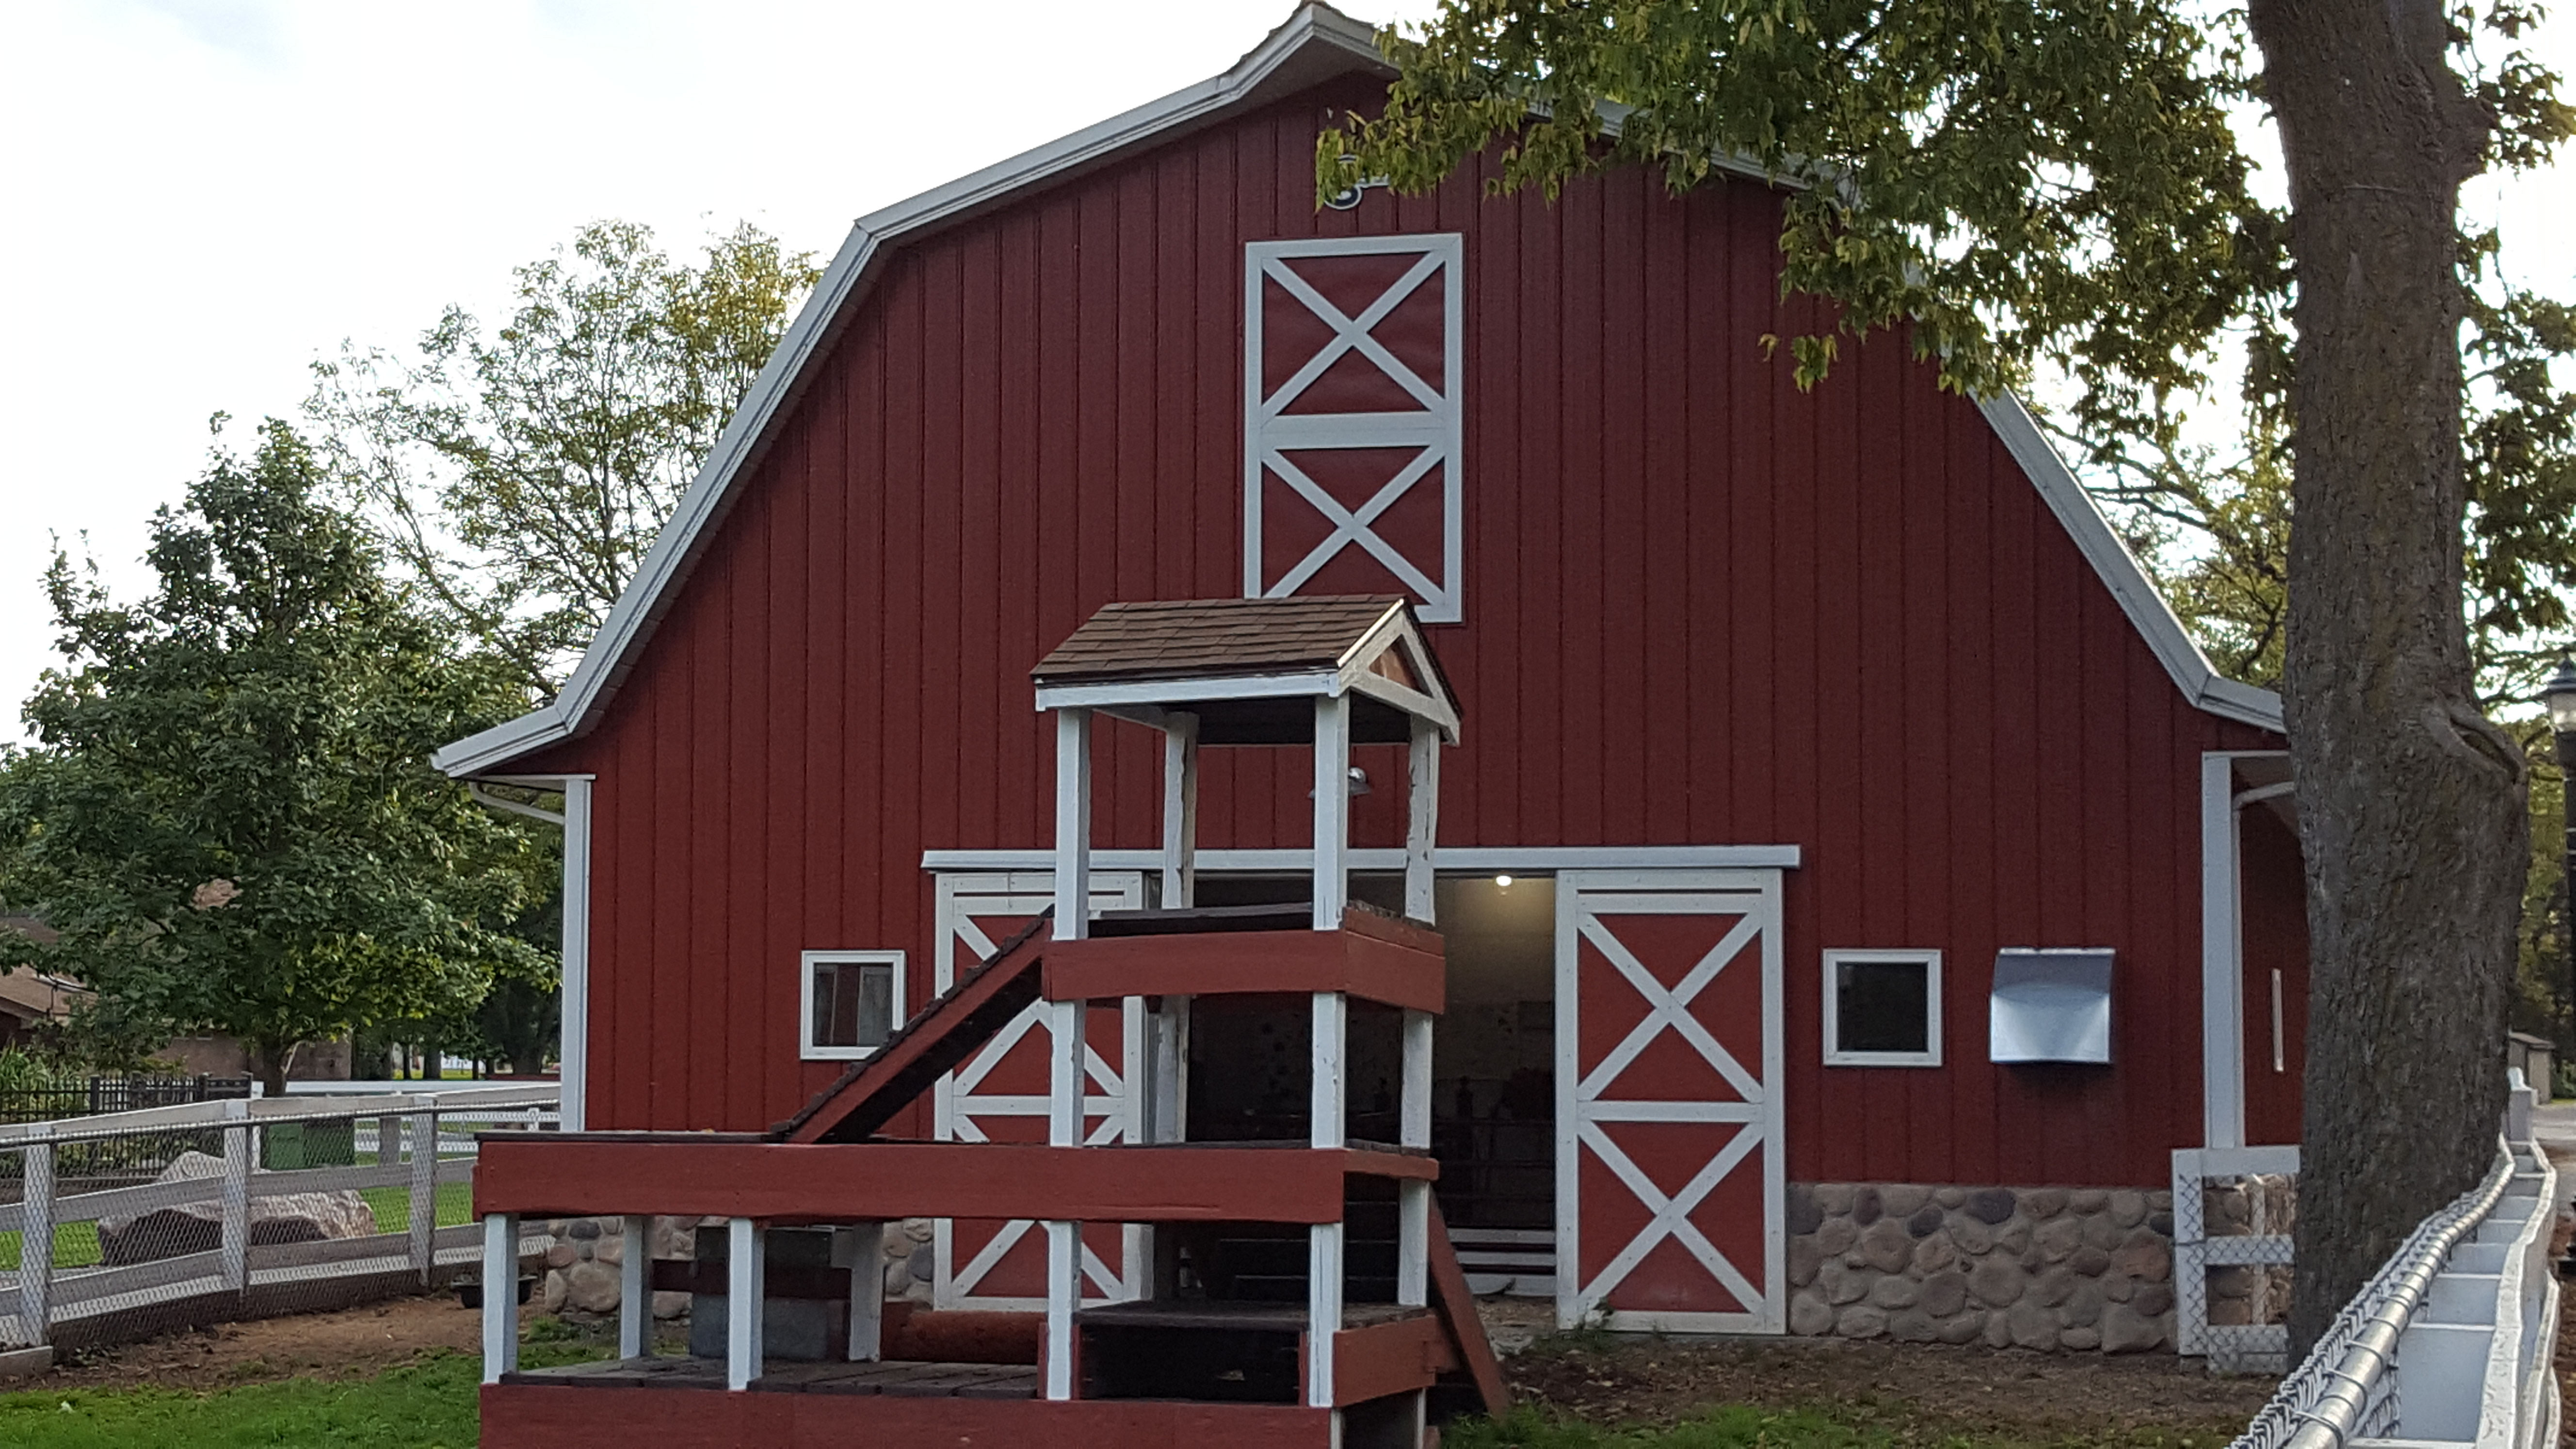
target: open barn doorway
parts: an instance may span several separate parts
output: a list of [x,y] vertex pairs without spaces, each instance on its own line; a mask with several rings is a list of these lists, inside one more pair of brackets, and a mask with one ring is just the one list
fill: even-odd
[[[1434,1031],[1433,1149],[1443,1165],[1436,1196],[1473,1290],[1550,1298],[1555,1292],[1554,880],[1546,876],[1444,875],[1436,882],[1436,921],[1446,940],[1448,1004]],[[1196,1141],[1303,1140],[1308,1134],[1307,1046],[1301,1017],[1254,998],[1210,996],[1193,1006],[1188,1136]],[[1401,1067],[1398,1013],[1354,1004],[1349,1025],[1348,1135],[1355,1140],[1393,1142],[1400,1136],[1396,1110]],[[1280,904],[1306,900],[1306,876],[1201,872],[1194,893],[1201,906]],[[1391,911],[1401,909],[1401,875],[1354,872],[1352,898]]]

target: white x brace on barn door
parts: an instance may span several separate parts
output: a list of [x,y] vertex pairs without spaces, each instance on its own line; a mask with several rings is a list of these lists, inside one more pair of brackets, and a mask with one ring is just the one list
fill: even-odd
[[1559,876],[1556,914],[1559,1317],[1567,1327],[1603,1315],[1611,1328],[1656,1331],[1781,1332],[1786,1324],[1782,1083],[1781,878],[1778,871],[1571,872]]
[[1457,233],[1248,243],[1246,250],[1245,596],[1402,591],[1415,598],[1423,622],[1457,622],[1461,617],[1463,378],[1463,247]]
[[[935,1089],[934,1134],[942,1141],[1047,1142],[1049,1027],[1040,1002],[1024,1011]],[[1032,1222],[941,1219],[934,1222],[934,1299],[939,1307],[1036,1310],[1045,1308],[1045,1243]],[[938,874],[934,988],[945,992],[958,975],[985,959],[1056,900],[1051,873]],[[1141,1138],[1143,1101],[1126,1087],[1138,1078],[1146,1038],[1141,1000],[1129,999],[1122,1010],[1087,1012],[1086,1141],[1097,1145]],[[1140,1228],[1086,1224],[1084,1262],[1087,1297],[1116,1300],[1141,1296],[1145,1270]],[[1143,906],[1142,873],[1110,871],[1092,874],[1092,911],[1134,909]]]

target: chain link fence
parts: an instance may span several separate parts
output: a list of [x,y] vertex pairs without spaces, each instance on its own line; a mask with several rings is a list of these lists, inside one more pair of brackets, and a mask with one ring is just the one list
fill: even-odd
[[481,1242],[469,1201],[477,1132],[554,1131],[559,1089],[550,1085],[403,1095],[218,1100],[0,1127],[0,1346],[79,1345],[123,1341],[213,1322],[329,1309],[434,1285],[479,1262]]

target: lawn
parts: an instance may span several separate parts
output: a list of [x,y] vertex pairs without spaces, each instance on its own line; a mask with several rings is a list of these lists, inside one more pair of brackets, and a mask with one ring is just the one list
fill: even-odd
[[[110,1392],[82,1390],[0,1396],[0,1441],[17,1449],[233,1449],[237,1446],[309,1445],[353,1449],[465,1449],[476,1441],[479,1363],[465,1354],[441,1353],[370,1379],[329,1382],[301,1379],[251,1385],[201,1395],[151,1389]],[[2156,1431],[2015,1438],[1965,1435],[1843,1406],[1781,1410],[1717,1407],[1685,1422],[1654,1428],[1609,1428],[1523,1409],[1499,1424],[1476,1421],[1450,1426],[1442,1443],[1450,1449],[1917,1449],[2001,1449],[2217,1449],[2212,1438]],[[531,1366],[595,1358],[602,1350],[578,1343],[530,1343],[523,1352]]]
[[[468,1449],[477,1442],[480,1363],[474,1356],[442,1351],[375,1377],[335,1381],[295,1378],[199,1394],[149,1388],[111,1391],[81,1389],[0,1395],[0,1443],[15,1449],[247,1449],[253,1446],[329,1446],[333,1449]],[[529,1343],[522,1360],[531,1367],[582,1361],[603,1355],[595,1346],[576,1343]]]

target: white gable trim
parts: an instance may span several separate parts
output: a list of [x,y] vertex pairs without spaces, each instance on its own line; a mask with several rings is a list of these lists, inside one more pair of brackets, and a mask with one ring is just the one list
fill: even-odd
[[698,542],[720,516],[733,480],[748,471],[771,421],[794,396],[796,383],[885,243],[965,214],[1027,187],[1077,171],[1135,145],[1253,99],[1292,60],[1315,46],[1326,47],[1326,66],[1299,68],[1313,74],[1280,76],[1282,87],[1298,87],[1355,69],[1386,69],[1370,27],[1322,4],[1307,4],[1227,72],[860,219],[723,432],[711,454],[554,703],[442,748],[431,757],[435,767],[453,776],[477,775],[576,735],[632,666],[632,657],[673,595]]
[[1979,403],[1984,417],[2189,702],[2205,712],[2277,732],[2285,730],[2279,695],[2225,678],[2214,668],[2082,485],[2018,398],[2006,393]]
[[[771,423],[793,399],[808,362],[821,350],[885,244],[1101,162],[1125,149],[1257,99],[1274,85],[1283,91],[1361,69],[1387,70],[1370,27],[1322,4],[1307,4],[1227,72],[859,220],[728,425],[699,473],[555,701],[538,710],[444,747],[431,756],[434,767],[458,777],[492,774],[533,752],[578,735],[633,666],[633,657],[672,600],[700,541],[722,516],[733,481],[752,467]],[[1986,418],[2189,700],[2204,711],[2276,731],[2283,729],[2278,696],[2219,677],[2019,402],[2008,395],[1982,404]],[[1314,50],[1320,63],[1291,64]]]

